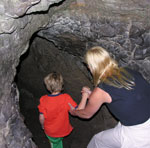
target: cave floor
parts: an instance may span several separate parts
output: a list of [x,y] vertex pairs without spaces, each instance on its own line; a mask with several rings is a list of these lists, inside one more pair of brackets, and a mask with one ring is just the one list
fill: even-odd
[[31,132],[33,137],[32,138],[33,142],[34,141],[38,148],[51,148],[48,140],[42,128],[41,127],[40,123],[39,122],[38,116],[39,112],[38,114],[38,109],[28,109],[30,110],[23,111],[23,114],[25,118],[25,123],[27,127],[30,131]]

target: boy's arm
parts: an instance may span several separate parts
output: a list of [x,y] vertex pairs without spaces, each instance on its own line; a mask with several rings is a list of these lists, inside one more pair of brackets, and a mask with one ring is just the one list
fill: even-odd
[[39,115],[39,120],[42,127],[43,130],[44,128],[44,121],[45,119],[43,114],[41,112]]
[[77,110],[84,109],[85,108],[88,97],[88,96],[85,92],[83,95],[82,93],[82,98],[77,108],[75,109]]
[[70,102],[69,104],[68,102],[68,104],[70,107],[70,111],[69,112],[73,115],[75,116],[76,114],[75,115],[73,111],[76,110],[81,110],[85,108],[87,101],[87,100],[89,96],[90,95],[86,92],[82,92],[82,98],[78,106],[77,107],[73,107]]
[[91,91],[89,87],[85,86],[86,87],[83,87],[81,92],[82,94],[82,98],[76,110],[84,109],[86,105],[87,101],[87,100],[89,97],[91,93]]
[[91,94],[91,91],[89,87],[85,86],[84,86],[81,91],[82,95],[81,101],[80,101],[79,105],[75,107],[69,102],[68,104],[70,107],[70,111],[69,112],[73,115],[71,112],[71,110],[75,110],[73,109],[78,110],[80,110],[85,108],[87,101],[87,100]]
[[89,100],[87,104],[84,109],[76,110],[71,108],[70,113],[74,116],[79,116],[77,117],[88,119],[92,117],[99,109],[103,103],[111,103],[112,101],[112,100],[109,94],[103,90],[98,87],[96,87],[93,91],[91,95],[89,96]]

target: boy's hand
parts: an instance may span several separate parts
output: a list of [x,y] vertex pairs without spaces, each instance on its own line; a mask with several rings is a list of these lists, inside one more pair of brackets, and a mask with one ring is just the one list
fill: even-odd
[[69,103],[68,104],[70,107],[69,113],[74,116],[76,116],[75,112],[75,108]]
[[42,127],[43,130],[44,128],[44,121],[45,119],[43,114],[41,114],[43,113],[39,114],[39,120]]
[[75,106],[74,108],[70,103],[67,104],[70,106],[70,110],[75,110]]
[[42,125],[41,125],[43,130],[44,130],[44,126]]

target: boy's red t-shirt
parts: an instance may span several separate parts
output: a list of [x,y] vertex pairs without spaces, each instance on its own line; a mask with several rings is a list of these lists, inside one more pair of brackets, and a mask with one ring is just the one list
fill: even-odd
[[38,106],[39,112],[44,114],[45,119],[44,122],[44,130],[46,134],[47,135],[51,137],[62,137],[67,136],[71,132],[73,128],[70,123],[69,120],[69,114],[70,106],[67,104],[69,103],[74,107],[78,106],[77,105],[75,101],[73,100],[69,94],[58,94],[56,95],[45,95],[40,98],[40,103]]

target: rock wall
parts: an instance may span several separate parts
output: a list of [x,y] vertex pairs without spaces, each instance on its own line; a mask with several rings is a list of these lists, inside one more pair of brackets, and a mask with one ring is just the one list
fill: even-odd
[[143,22],[138,22],[133,19],[133,20],[127,18],[123,20],[118,18],[110,19],[111,18],[102,16],[101,19],[99,15],[94,13],[91,17],[91,14],[84,13],[80,14],[80,17],[72,11],[68,12],[70,13],[65,12],[61,15],[53,16],[49,21],[48,28],[44,30],[38,31],[38,35],[45,38],[50,41],[51,41],[60,49],[74,55],[82,58],[86,50],[91,47],[97,45],[101,46],[107,49],[116,59],[120,65],[125,66],[129,66],[141,72],[148,81],[150,81],[149,72],[150,72],[150,68],[146,65],[150,64],[149,58],[150,46],[149,42],[150,38],[150,33],[149,26],[148,22],[142,23]]
[[150,4],[148,0],[126,0],[128,1],[119,0],[109,1],[105,0],[101,1],[97,0],[92,1],[88,0],[65,1],[55,0],[1,0],[0,5],[0,73],[0,128],[1,126],[0,135],[0,147],[5,148],[33,148],[37,146],[32,142],[30,133],[24,125],[23,120],[19,112],[19,108],[18,104],[19,96],[16,85],[14,84],[14,80],[16,73],[16,68],[19,63],[20,57],[22,55],[26,52],[29,46],[30,39],[34,33],[42,37],[54,43],[60,50],[64,50],[69,53],[82,59],[85,50],[94,45],[100,45],[106,48],[114,55],[121,65],[127,65],[140,71],[149,82],[150,80],[149,71],[150,73],[150,60],[149,56],[150,50],[150,31],[149,26],[150,24],[148,19],[150,14]]
[[[16,74],[16,66],[18,65],[20,56],[28,49],[30,39],[33,34],[38,31],[40,27],[44,27],[47,23],[48,17],[45,13],[45,15],[40,14],[40,13],[36,15],[32,14],[36,11],[46,11],[51,4],[60,2],[58,0],[52,1],[39,1],[35,0],[31,1],[31,0],[26,1],[14,0],[9,1],[7,0],[2,0],[0,3],[0,46],[0,82],[1,80],[0,89],[0,128],[1,126],[0,135],[0,148],[36,148],[35,144],[31,141],[31,134],[27,128],[25,127],[24,122],[20,114],[19,109],[18,103],[19,99],[19,94],[16,87],[14,87],[14,78]],[[31,15],[27,15],[28,12]]]

